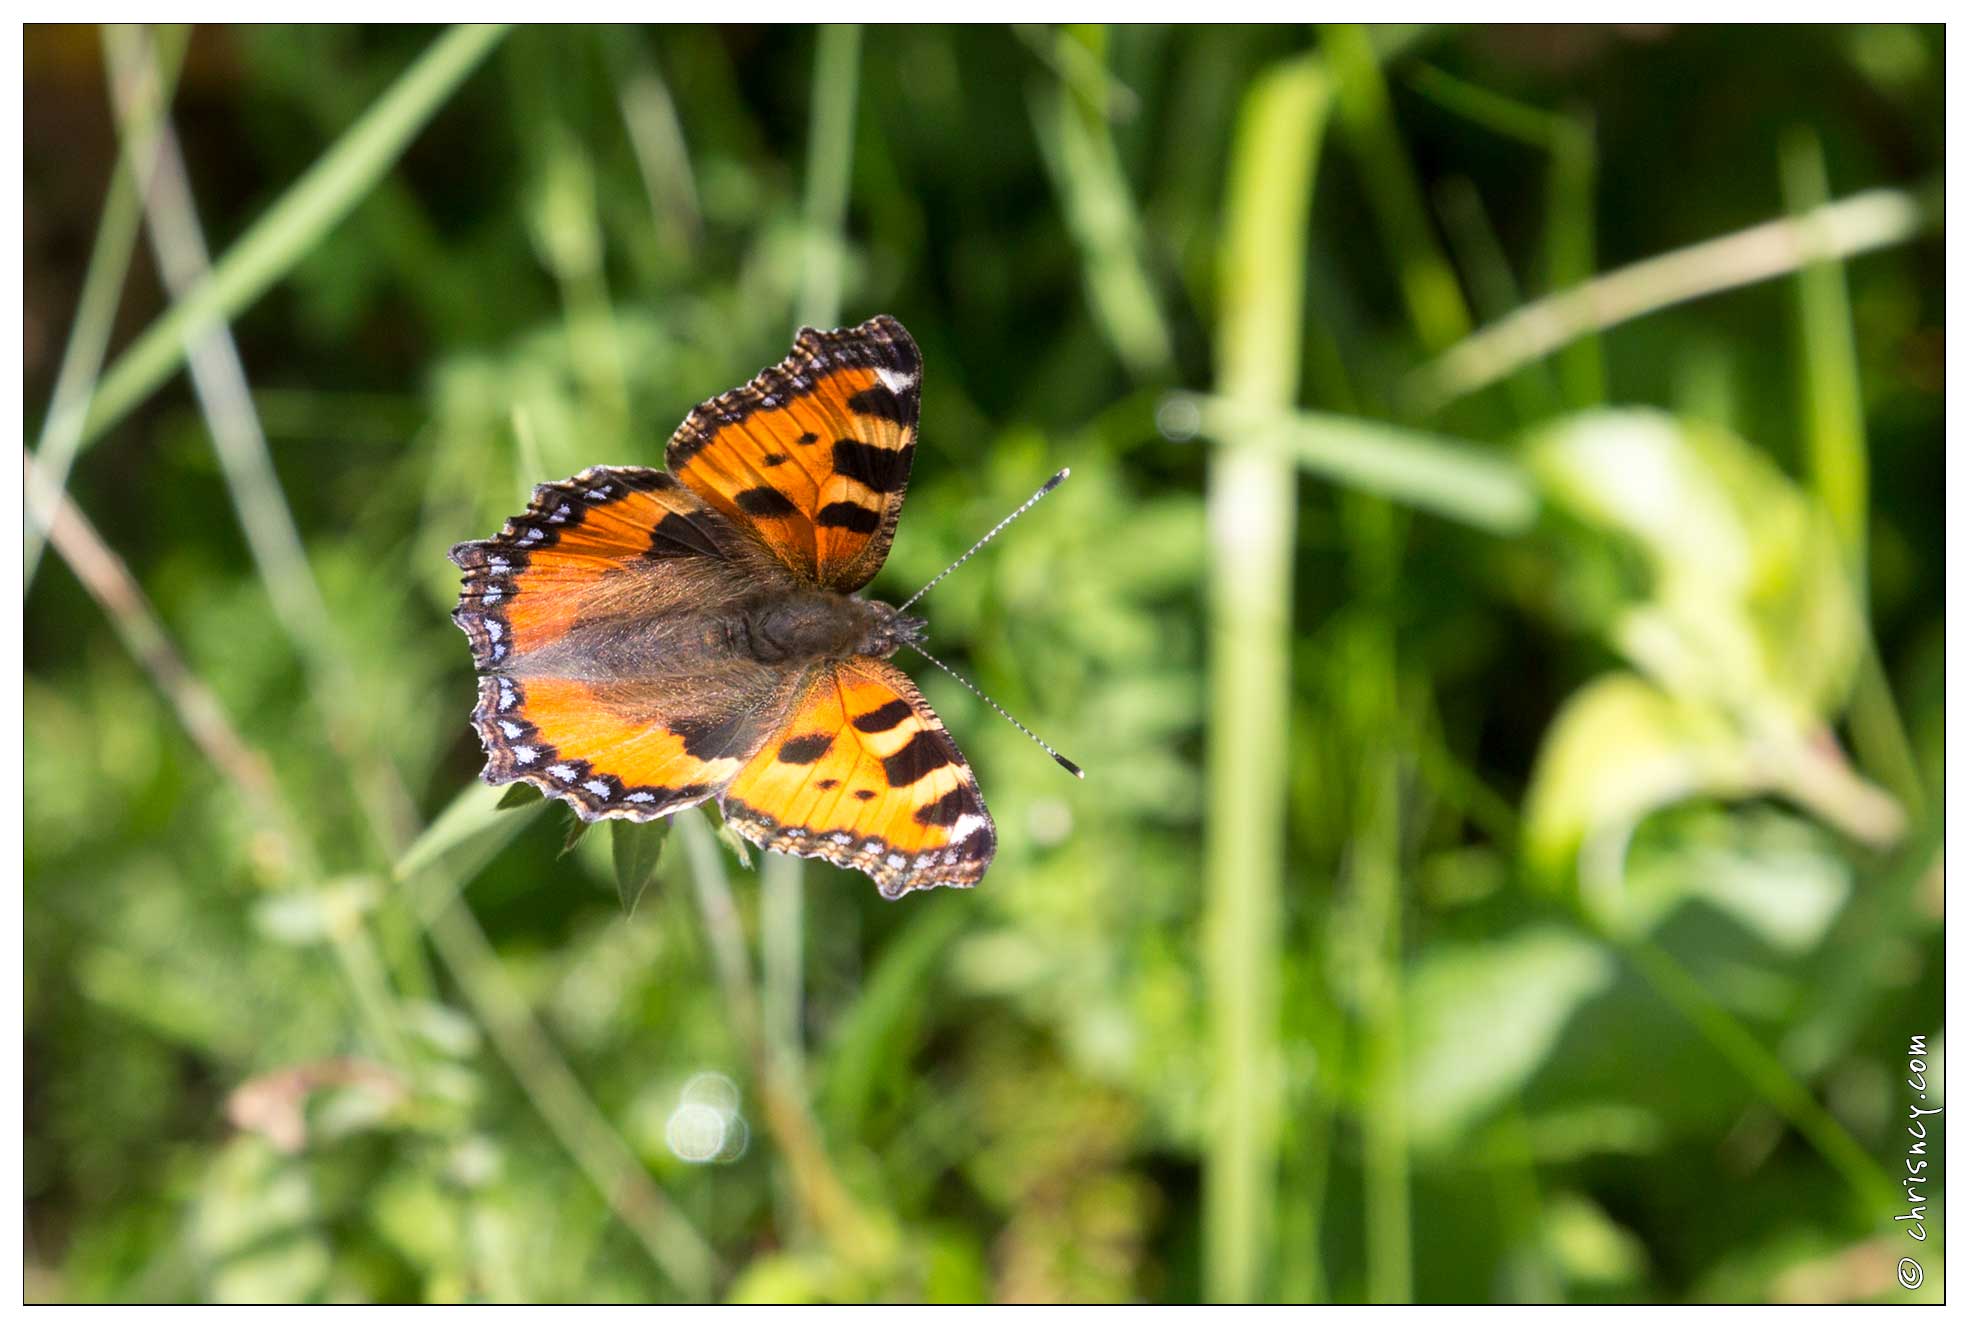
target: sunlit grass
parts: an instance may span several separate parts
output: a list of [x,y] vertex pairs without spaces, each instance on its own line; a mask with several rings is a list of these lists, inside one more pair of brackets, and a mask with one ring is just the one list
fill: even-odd
[[[1666,191],[1656,121],[1718,105],[1703,33],[1647,37],[1656,83],[1625,33],[1585,57],[1484,30],[455,28],[435,38],[293,30],[191,34],[192,112],[172,111],[183,30],[108,32],[122,162],[70,245],[82,269],[55,360],[30,361],[29,478],[61,565],[30,583],[26,879],[30,1299],[1464,1300],[1764,1299],[1826,1277],[1829,1300],[1896,1296],[1854,1272],[1896,1192],[1881,1164],[1906,1030],[1938,1030],[1941,819],[1920,766],[1940,733],[1938,530],[1906,468],[1940,464],[1941,389],[1920,379],[1943,187],[1923,108],[1939,105],[1940,44],[1913,28],[1774,34],[1767,70],[1839,68],[1904,146],[1889,170],[1818,86],[1757,85],[1797,130],[1729,169],[1691,152]],[[1074,787],[959,692],[935,693],[998,818],[1000,855],[980,890],[879,901],[855,875],[772,855],[740,868],[705,814],[643,837],[573,836],[561,807],[480,785],[446,544],[482,534],[533,484],[589,462],[656,459],[674,419],[793,329],[899,314],[926,348],[925,415],[898,561],[967,543],[981,513],[1070,462],[1075,486],[936,593],[939,640],[1090,768]],[[299,1091],[300,1153],[217,1107],[235,1087],[347,1062],[379,1080]],[[728,1082],[750,1133],[719,1161],[694,1161],[667,1134],[682,1084]],[[148,325],[135,242],[146,219],[159,243],[162,309]],[[1562,435],[1621,465],[1561,478],[1543,447]],[[1824,512],[1852,597],[1829,604],[1812,513]],[[1644,191],[1660,218],[1603,210]]]

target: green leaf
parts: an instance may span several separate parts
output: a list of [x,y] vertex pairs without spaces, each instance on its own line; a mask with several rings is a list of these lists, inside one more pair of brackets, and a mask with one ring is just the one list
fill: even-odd
[[1633,827],[1650,811],[1702,793],[1733,798],[1752,789],[1749,755],[1727,717],[1714,707],[1675,698],[1638,676],[1618,672],[1590,683],[1570,697],[1547,732],[1527,794],[1524,845],[1529,868],[1553,885],[1570,877],[1575,862],[1589,901],[1609,924],[1622,913],[1617,897],[1621,866]]
[[1450,1145],[1475,1118],[1520,1090],[1546,1061],[1567,1022],[1583,1003],[1612,983],[1616,964],[1605,947],[1575,932],[1541,927],[1487,943],[1436,947],[1418,964],[1407,984],[1406,1109],[1413,1140],[1421,1147]]
[[641,823],[623,820],[614,822],[612,837],[612,853],[618,891],[625,917],[632,915],[641,896],[655,879],[659,862],[672,823],[667,819]]
[[735,857],[742,868],[750,869],[752,865],[750,848],[729,823],[720,822],[717,829],[717,837]]
[[565,858],[587,834],[596,823],[585,820],[571,813],[569,824],[561,849],[556,857]]
[[542,801],[545,796],[539,788],[531,784],[523,782],[516,782],[508,787],[497,803],[495,811],[506,811]]
[[1832,526],[1823,511],[1761,452],[1720,427],[1644,410],[1588,412],[1567,418],[1533,438],[1526,458],[1553,505],[1582,523],[1607,553],[1638,552],[1645,575],[1595,607],[1599,629],[1636,665],[1677,696],[1712,698],[1740,714],[1787,720],[1800,728],[1833,714],[1846,696],[1858,662],[1862,627]]

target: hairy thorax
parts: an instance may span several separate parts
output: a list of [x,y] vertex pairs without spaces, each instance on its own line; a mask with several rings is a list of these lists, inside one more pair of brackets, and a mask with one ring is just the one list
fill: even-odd
[[761,664],[792,664],[849,658],[858,654],[887,659],[901,646],[920,639],[923,622],[903,615],[885,603],[858,599],[825,590],[776,594],[746,606],[740,616],[744,652]]

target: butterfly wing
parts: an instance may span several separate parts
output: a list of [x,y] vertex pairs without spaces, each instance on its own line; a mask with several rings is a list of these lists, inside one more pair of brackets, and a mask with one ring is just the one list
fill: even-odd
[[970,768],[908,676],[892,665],[866,656],[817,667],[802,683],[782,725],[738,773],[720,799],[725,818],[747,838],[767,849],[826,860],[870,875],[886,898],[939,885],[969,887],[981,879],[995,851],[995,829]]
[[454,619],[467,634],[481,678],[473,722],[488,757],[481,777],[493,785],[525,780],[568,801],[585,820],[617,815],[645,821],[706,800],[731,779],[777,725],[793,698],[798,677],[706,645],[717,637],[720,614],[750,593],[792,585],[792,575],[662,470],[601,467],[536,490],[530,507],[490,540],[457,545],[450,556],[466,573]]
[[864,586],[883,564],[897,524],[913,457],[920,402],[921,357],[909,333],[895,319],[880,315],[856,327],[829,332],[802,329],[789,356],[739,388],[704,403],[688,415],[667,446],[669,469],[729,522],[755,535],[808,583],[848,592]]

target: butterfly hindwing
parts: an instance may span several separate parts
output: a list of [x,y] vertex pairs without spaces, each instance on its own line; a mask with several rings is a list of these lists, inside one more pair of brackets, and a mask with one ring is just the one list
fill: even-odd
[[801,687],[783,723],[733,779],[720,801],[727,820],[761,847],[825,860],[869,874],[886,897],[936,885],[972,886],[982,877],[995,851],[995,829],[968,764],[909,678],[890,663],[863,656],[817,668]]
[[729,521],[751,532],[808,583],[847,592],[867,584],[886,558],[899,516],[915,447],[920,401],[921,358],[913,339],[895,319],[880,315],[856,327],[830,332],[802,329],[788,358],[764,370],[748,384],[702,404],[688,415],[667,446],[669,470]]
[[492,785],[524,780],[568,801],[585,821],[614,816],[647,821],[695,805],[717,794],[758,750],[777,718],[773,680],[767,679],[750,707],[700,711],[687,688],[599,684],[589,680],[492,675],[482,678],[473,721],[488,754],[483,778]]

